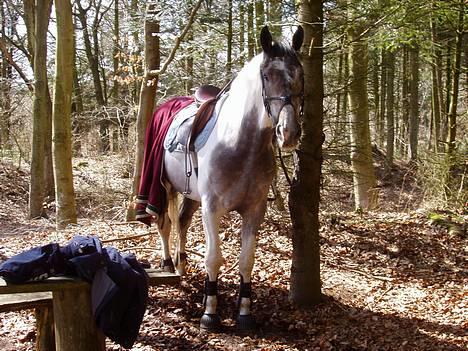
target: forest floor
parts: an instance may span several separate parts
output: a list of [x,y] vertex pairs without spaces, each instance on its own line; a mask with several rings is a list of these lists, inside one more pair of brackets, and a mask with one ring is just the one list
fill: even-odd
[[[455,233],[442,226],[434,226],[428,218],[428,211],[421,202],[421,194],[408,169],[403,165],[396,167],[391,177],[386,179],[379,171],[380,194],[382,206],[375,212],[357,213],[351,211],[350,184],[345,175],[340,179],[325,171],[320,220],[321,271],[323,302],[308,310],[299,310],[288,302],[288,286],[292,248],[290,219],[287,212],[279,212],[271,203],[259,234],[253,278],[254,310],[259,329],[249,335],[241,335],[236,332],[235,319],[238,283],[239,217],[235,215],[224,218],[221,224],[223,253],[226,261],[219,279],[220,302],[219,311],[225,328],[217,333],[202,333],[199,329],[199,319],[202,313],[202,302],[204,237],[200,217],[197,213],[189,232],[188,251],[190,263],[188,273],[177,287],[158,286],[150,289],[150,301],[137,341],[131,350],[468,350],[468,274],[466,224],[467,214],[444,214],[461,229]],[[143,225],[123,223],[127,191],[129,187],[128,165],[118,157],[107,157],[76,161],[74,170],[80,219],[78,225],[59,232],[55,230],[53,220],[53,201],[49,205],[50,219],[29,220],[25,218],[27,205],[28,173],[0,159],[0,262],[21,251],[54,241],[64,244],[76,234],[98,235],[103,241],[150,232]],[[33,311],[2,313],[0,320],[0,350],[34,350],[35,331]],[[112,241],[107,244],[131,252],[157,266],[159,242],[157,235],[148,235],[131,240]],[[119,346],[107,340],[107,350],[120,350]]]

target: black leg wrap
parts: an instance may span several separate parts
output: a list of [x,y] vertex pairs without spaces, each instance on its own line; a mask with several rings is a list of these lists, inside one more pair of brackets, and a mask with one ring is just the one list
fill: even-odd
[[251,298],[252,293],[251,282],[245,284],[242,276],[241,274],[241,280],[239,293],[238,302],[238,308],[240,305],[241,299],[244,298]]
[[239,331],[250,331],[255,329],[256,327],[256,322],[254,316],[250,314],[248,315],[239,315],[237,318],[236,322],[236,326]]
[[165,260],[163,259],[161,259],[160,267],[164,272],[168,272],[173,273],[175,272],[174,264],[173,263],[172,258],[169,258]]
[[217,280],[215,281],[209,281],[209,280],[208,276],[205,281],[205,294],[206,296],[210,296],[217,295]]
[[208,331],[216,331],[220,329],[221,327],[221,320],[218,314],[208,314],[204,313],[200,321],[200,328]]

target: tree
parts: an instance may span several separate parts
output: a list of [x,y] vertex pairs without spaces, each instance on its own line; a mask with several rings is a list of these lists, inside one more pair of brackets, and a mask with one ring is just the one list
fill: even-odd
[[[364,34],[365,24],[361,21],[357,19],[348,29],[349,55],[350,79],[349,89],[350,123],[351,155],[351,166],[353,174],[355,205],[356,209],[372,209],[376,204],[377,199],[375,191],[376,182],[372,156],[369,122],[367,82],[368,66],[368,47]],[[351,16],[353,19],[354,12]]]
[[299,20],[304,26],[304,44],[301,51],[301,59],[303,63],[305,87],[304,106],[304,117],[302,125],[303,132],[299,148],[297,152],[298,160],[298,166],[293,179],[289,201],[293,233],[293,248],[289,295],[292,302],[301,306],[309,306],[321,301],[320,261],[319,242],[319,222],[318,215],[319,209],[322,154],[322,145],[324,138],[322,126],[323,120],[323,55],[322,51],[323,29],[323,9],[321,0],[299,1]]
[[415,161],[418,156],[418,148],[419,126],[420,121],[419,114],[419,48],[415,43],[415,46],[410,48],[409,53],[410,74],[409,85],[409,144],[410,160]]
[[77,218],[73,183],[72,162],[71,117],[71,102],[73,81],[74,59],[74,34],[72,16],[72,9],[70,0],[55,0],[57,27],[56,62],[53,109],[53,143],[56,196],[56,221],[57,229],[64,229],[68,224],[77,222]]
[[29,192],[29,218],[35,218],[43,215],[43,206],[45,185],[44,178],[44,169],[45,147],[49,114],[48,113],[48,100],[50,100],[47,83],[47,32],[50,12],[51,10],[51,0],[36,0],[35,10],[34,63],[33,65],[34,71],[33,126],[32,146],[31,167],[31,176]]

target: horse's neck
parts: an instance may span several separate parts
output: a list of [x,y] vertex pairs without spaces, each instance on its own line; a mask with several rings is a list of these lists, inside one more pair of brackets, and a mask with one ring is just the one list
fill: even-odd
[[252,135],[261,134],[263,130],[271,128],[271,122],[265,113],[262,97],[262,87],[260,79],[259,66],[255,61],[259,59],[257,56],[250,64],[254,67],[245,67],[233,83],[231,89],[230,94],[223,107],[220,117],[220,130],[224,132],[223,140],[233,145],[244,141],[246,135]]

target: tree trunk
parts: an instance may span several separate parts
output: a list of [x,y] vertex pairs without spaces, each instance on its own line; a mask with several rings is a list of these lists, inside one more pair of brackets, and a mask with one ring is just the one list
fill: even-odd
[[323,6],[320,0],[299,1],[299,21],[303,23],[305,32],[304,43],[301,53],[305,77],[305,92],[304,117],[302,125],[303,132],[300,145],[297,152],[298,160],[298,166],[294,175],[289,201],[290,212],[293,230],[292,237],[293,247],[289,297],[292,302],[300,306],[310,306],[319,302],[321,298],[319,231],[319,217],[320,184],[322,157],[322,144],[324,139],[323,128],[323,53],[322,49],[323,37]]
[[232,0],[228,0],[228,20],[227,41],[227,64],[226,62],[227,75],[229,76],[231,75],[232,65],[232,54],[233,32],[233,7]]
[[119,100],[120,93],[119,88],[119,82],[117,78],[119,73],[119,66],[120,60],[119,56],[120,52],[120,29],[119,6],[119,0],[114,0],[114,16],[113,39],[113,73],[114,77],[111,95],[113,99],[116,104]]
[[256,0],[255,3],[255,41],[256,51],[258,54],[262,50],[260,45],[259,36],[262,28],[265,24],[265,14],[264,1],[260,0]]
[[[0,149],[10,149],[10,132],[11,110],[11,67],[4,54],[0,61]],[[0,17],[1,21],[0,26],[0,33],[2,38],[5,38],[7,29],[7,20],[5,16],[3,0],[0,0]]]
[[441,87],[439,84],[438,75],[438,71],[436,59],[440,51],[437,47],[437,32],[434,15],[431,15],[431,23],[432,55],[431,72],[432,84],[431,88],[432,116],[432,127],[431,132],[433,147],[436,153],[439,149],[440,136],[441,116],[441,105],[439,89],[440,91]]
[[394,89],[395,67],[395,53],[387,50],[386,57],[387,74],[386,101],[386,119],[387,123],[386,128],[387,133],[386,134],[386,162],[387,170],[390,171],[393,165],[394,157],[395,126],[394,117],[394,103],[395,99],[394,96],[395,92]]
[[350,122],[351,156],[351,166],[353,174],[354,192],[356,209],[371,209],[375,207],[377,203],[377,195],[375,190],[376,182],[372,156],[369,122],[367,82],[368,66],[368,49],[366,41],[361,36],[361,31],[357,28],[349,28],[348,33],[350,45],[350,51],[349,60],[350,72],[349,99],[351,124]]
[[273,37],[276,38],[280,38],[282,34],[282,4],[281,0],[269,0],[269,4],[268,21],[271,27],[270,26],[270,31]]
[[457,110],[459,90],[459,85],[461,66],[461,60],[464,26],[464,13],[465,9],[464,1],[460,0],[460,4],[457,31],[456,30],[455,57],[453,67],[450,104],[448,112],[448,129],[447,146],[446,150],[449,158],[452,156],[455,149],[457,126]]
[[244,61],[245,55],[244,51],[245,49],[245,6],[243,2],[241,2],[239,6],[239,63],[241,67],[244,65]]
[[29,218],[36,218],[44,215],[43,205],[45,190],[44,172],[45,168],[44,160],[45,156],[45,140],[47,136],[48,102],[48,98],[47,75],[47,32],[51,6],[51,0],[36,0],[35,9],[34,52],[34,87],[33,110],[33,126],[31,164],[31,176],[29,192]]
[[71,100],[73,88],[74,50],[74,38],[72,16],[72,9],[70,0],[56,0],[55,4],[57,24],[56,63],[55,77],[53,111],[53,143],[56,191],[56,223],[57,229],[64,229],[68,224],[77,223],[77,218],[73,183],[72,162],[71,121]]
[[410,97],[409,106],[409,144],[410,160],[415,161],[418,156],[418,147],[419,125],[420,120],[419,113],[419,47],[414,47],[410,49],[409,56],[410,60],[409,65],[410,63],[409,99]]
[[410,82],[408,69],[409,65],[409,50],[407,45],[403,45],[402,74],[402,116],[401,120],[402,120],[400,131],[400,154],[406,157],[408,148],[407,146],[408,142],[409,120],[409,80]]
[[255,46],[254,25],[254,7],[251,1],[247,5],[247,32],[248,54],[248,60],[251,60],[254,56],[255,50]]
[[376,122],[377,124],[376,128],[377,132],[376,140],[378,145],[383,148],[385,136],[384,130],[385,128],[386,110],[387,92],[387,78],[388,74],[387,59],[388,53],[386,49],[382,49],[381,54],[381,60],[380,64],[381,66],[381,73],[380,92],[381,90],[380,99],[380,110],[378,116],[379,117]]
[[[154,109],[158,80],[159,76],[150,77],[145,73],[144,83],[141,85],[140,100],[137,121],[137,134],[136,151],[134,172],[132,190],[132,200],[127,210],[127,221],[131,221],[135,219],[135,210],[133,204],[133,197],[137,194],[140,183],[143,158],[145,132],[147,125],[151,118]],[[145,64],[146,72],[159,69],[160,65],[160,45],[159,32],[160,28],[159,17],[160,9],[157,2],[150,2],[147,6],[145,22]]]

